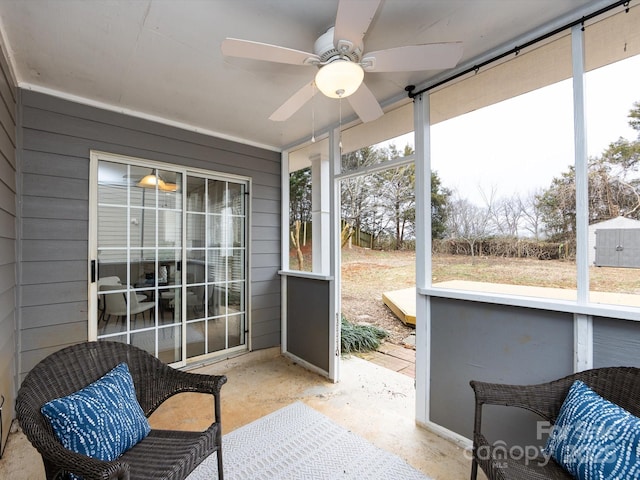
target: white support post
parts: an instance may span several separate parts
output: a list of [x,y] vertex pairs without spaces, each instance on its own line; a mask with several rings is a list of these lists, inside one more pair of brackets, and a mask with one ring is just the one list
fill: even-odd
[[331,184],[330,165],[329,158],[325,155],[318,154],[311,157],[312,211],[312,272],[328,275],[330,271],[330,241],[331,237],[330,220],[330,188]]
[[574,371],[579,372],[593,368],[593,322],[591,316],[580,314],[574,314]]
[[[577,303],[584,305],[589,302],[588,225],[588,170],[585,99],[584,33],[580,24],[572,27],[572,57],[573,81],[574,127],[576,202],[576,250],[577,282]],[[582,314],[574,314],[574,371],[579,372],[593,367],[593,322],[590,316]]]
[[588,244],[588,166],[585,109],[584,51],[584,36],[580,25],[572,28],[573,93],[574,115],[574,132],[576,199],[576,252],[578,304],[587,304],[589,295]]
[[[281,269],[286,270],[290,269],[289,260],[289,239],[290,195],[289,158],[288,151],[283,151],[281,155],[281,217],[282,221],[281,234]],[[281,279],[281,352],[284,353],[288,351],[287,327],[287,284],[288,280],[286,276],[282,274]]]
[[[414,100],[415,163],[416,185],[416,283],[417,291],[431,286],[431,181],[429,111],[429,95],[419,95]],[[431,319],[430,298],[417,292],[416,300],[416,422],[425,425],[429,422],[430,348]]]
[[339,129],[334,129],[329,136],[328,183],[329,187],[328,204],[330,208],[329,223],[330,237],[329,246],[330,274],[333,279],[331,283],[331,293],[330,326],[329,330],[330,338],[329,344],[330,348],[329,371],[329,378],[335,382],[339,382],[341,373],[340,365],[341,359],[341,276],[340,272],[341,258],[340,212],[340,183],[336,179],[336,174],[340,172],[341,164],[341,152],[339,144],[340,133]]

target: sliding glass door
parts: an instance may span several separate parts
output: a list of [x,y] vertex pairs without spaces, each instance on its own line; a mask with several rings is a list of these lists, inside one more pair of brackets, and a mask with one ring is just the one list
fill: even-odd
[[229,350],[246,348],[247,318],[247,287],[246,244],[248,184],[246,180],[211,174],[99,153],[92,155],[92,203],[91,234],[92,281],[90,285],[91,337],[133,344],[152,353],[167,363],[179,363]]
[[188,175],[186,183],[186,247],[187,267],[186,271],[187,305],[186,321],[187,325],[187,356],[192,357],[227,349],[245,344],[246,316],[246,303],[245,298],[246,284],[245,251],[246,185],[203,176]]

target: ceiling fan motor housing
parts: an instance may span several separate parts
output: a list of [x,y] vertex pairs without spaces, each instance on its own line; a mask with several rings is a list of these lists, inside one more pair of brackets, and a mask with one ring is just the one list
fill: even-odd
[[314,45],[314,53],[320,57],[320,66],[330,63],[338,59],[347,60],[357,63],[361,62],[360,61],[363,49],[363,45],[356,45],[346,40],[339,40],[334,46],[334,27],[330,27],[327,31],[317,39]]

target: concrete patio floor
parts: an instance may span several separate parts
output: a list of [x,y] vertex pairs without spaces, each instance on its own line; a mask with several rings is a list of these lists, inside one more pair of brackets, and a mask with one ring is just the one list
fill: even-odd
[[[415,390],[412,376],[394,371],[356,357],[344,358],[341,365],[342,381],[334,384],[281,356],[278,348],[255,352],[204,367],[193,371],[205,373],[224,373],[229,379],[222,391],[222,411],[223,433],[228,433],[237,428],[296,401],[301,401],[381,448],[396,454],[434,480],[453,480],[468,478],[470,470],[468,454],[458,446],[416,425],[414,421]],[[200,394],[184,393],[171,398],[152,415],[150,422],[154,428],[176,428],[194,430],[206,428],[211,420],[212,404],[211,397]],[[40,457],[21,432],[17,431],[11,434],[0,465],[0,477],[15,480],[39,480],[44,478],[44,471]]]

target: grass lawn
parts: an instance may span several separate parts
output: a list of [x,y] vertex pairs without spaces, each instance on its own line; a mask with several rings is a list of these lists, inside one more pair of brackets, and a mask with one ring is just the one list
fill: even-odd
[[[389,341],[400,344],[413,328],[404,326],[382,302],[382,292],[415,286],[415,251],[376,251],[356,247],[342,249],[342,311],[349,321],[371,323],[391,332]],[[433,283],[451,280],[459,280],[572,289],[576,289],[576,267],[574,262],[557,260],[541,260],[493,257],[441,256],[433,256]],[[640,294],[640,273],[638,269],[625,268],[591,267],[589,271],[591,291]]]

